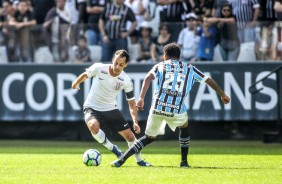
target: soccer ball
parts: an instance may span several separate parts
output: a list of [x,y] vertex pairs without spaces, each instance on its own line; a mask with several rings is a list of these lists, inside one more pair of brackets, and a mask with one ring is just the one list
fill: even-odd
[[98,166],[101,162],[101,155],[99,151],[95,149],[91,149],[87,150],[84,152],[83,157],[82,159],[84,164],[88,166]]

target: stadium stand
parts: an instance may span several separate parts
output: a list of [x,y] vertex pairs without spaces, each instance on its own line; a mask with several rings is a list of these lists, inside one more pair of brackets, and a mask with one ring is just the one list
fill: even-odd
[[46,46],[42,46],[44,47],[40,47],[35,51],[34,58],[34,62],[40,64],[46,64],[53,63],[53,56],[48,47]]
[[250,62],[248,61],[256,61],[255,51],[254,49],[255,47],[255,43],[253,42],[244,42],[246,43],[242,43],[240,49],[240,53],[238,59],[238,61],[242,62],[246,61]]
[[92,61],[95,62],[100,62],[102,57],[102,47],[98,45],[90,45],[88,46],[90,50],[90,56]]

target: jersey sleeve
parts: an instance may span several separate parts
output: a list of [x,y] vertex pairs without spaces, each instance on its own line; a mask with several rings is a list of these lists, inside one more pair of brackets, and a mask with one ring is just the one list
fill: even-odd
[[126,81],[126,83],[124,89],[126,95],[126,99],[129,100],[135,99],[134,94],[133,82],[132,82],[130,78]]
[[131,21],[132,22],[136,21],[135,15],[132,10],[132,9],[128,7],[128,11],[127,14],[128,12],[127,16],[127,20]]
[[155,78],[159,75],[159,69],[158,71],[159,65],[160,64],[155,64],[157,65],[152,66],[154,67],[148,72],[154,75],[154,79]]
[[102,65],[100,64],[102,63],[96,63],[94,64],[88,68],[86,70],[87,75],[89,78],[95,76],[98,72],[98,66]]
[[209,78],[209,76],[204,74],[204,73],[199,70],[194,66],[191,67],[193,67],[194,75],[194,82],[198,82],[203,83]]

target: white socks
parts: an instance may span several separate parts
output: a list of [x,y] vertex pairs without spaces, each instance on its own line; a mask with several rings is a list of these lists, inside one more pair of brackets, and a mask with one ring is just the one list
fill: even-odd
[[[142,157],[141,152],[137,153],[134,154],[136,162],[142,161],[143,160]],[[134,145],[134,144],[137,140],[136,138],[133,142],[129,142],[127,141],[129,148],[132,148],[130,147]]]
[[[91,133],[95,140],[96,140],[108,149],[111,150],[113,149],[113,145],[106,137],[105,132],[104,134],[103,130],[99,129],[98,133],[97,134],[93,134],[91,131]],[[143,160],[141,154],[141,152],[134,154],[136,162],[142,161]],[[129,142],[127,141],[129,148],[134,145],[134,144],[137,140],[136,138],[133,142]]]
[[103,145],[108,149],[111,150],[113,149],[113,145],[106,137],[104,132],[102,131],[104,130],[99,129],[98,133],[97,134],[93,134],[91,131],[91,133],[95,140],[96,140]]

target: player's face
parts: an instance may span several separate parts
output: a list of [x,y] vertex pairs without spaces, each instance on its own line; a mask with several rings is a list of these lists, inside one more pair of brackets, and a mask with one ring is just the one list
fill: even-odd
[[126,58],[125,57],[115,56],[115,58],[113,60],[113,72],[115,75],[119,75],[127,65],[126,60]]

